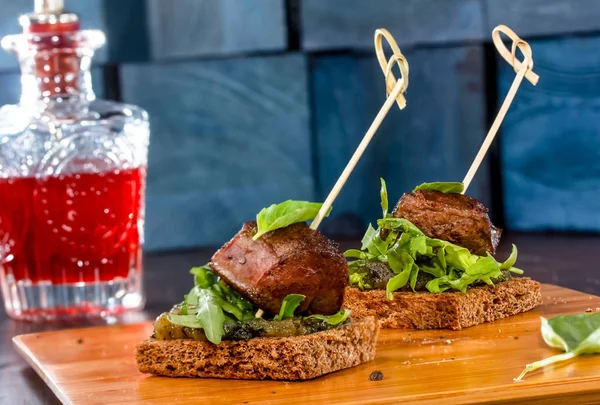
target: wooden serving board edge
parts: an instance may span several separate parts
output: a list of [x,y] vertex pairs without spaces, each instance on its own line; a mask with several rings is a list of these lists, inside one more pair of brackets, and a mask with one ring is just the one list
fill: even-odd
[[12,338],[13,346],[22,358],[24,358],[29,365],[33,368],[36,373],[52,391],[60,401],[61,403],[66,404],[70,403],[65,393],[61,391],[59,387],[43,372],[41,364],[37,360],[29,350],[22,342],[21,337],[24,335],[19,335]]
[[[524,401],[536,401],[535,404],[539,404],[541,400],[552,400],[548,403],[557,403],[560,399],[574,395],[578,398],[583,394],[600,394],[600,377],[589,377],[584,379],[565,379],[549,382],[538,382],[534,383],[518,382],[493,387],[487,387],[482,389],[474,388],[467,390],[446,391],[444,399],[454,398],[461,404],[466,405],[485,404],[490,405],[499,404],[524,403]],[[439,394],[433,393],[426,396],[408,396],[404,399],[406,404],[432,405],[441,403]],[[570,405],[581,404],[590,404],[590,402],[578,402],[570,402]],[[514,396],[516,390],[523,392],[522,396]],[[510,387],[510,391],[503,390]]]
[[[528,401],[533,401],[537,404],[568,403],[572,405],[579,404],[589,404],[596,403],[600,397],[600,374],[586,377],[568,377],[557,380],[544,382],[540,381],[532,382],[527,381],[517,382],[491,387],[475,387],[465,390],[451,390],[445,391],[445,395],[451,402],[456,401],[462,404],[501,404]],[[61,331],[50,331],[16,336],[12,338],[13,345],[18,353],[22,356],[63,404],[71,404],[67,393],[62,391],[59,386],[53,382],[51,376],[44,373],[43,366],[35,357],[23,341],[23,337],[34,335],[53,334]],[[407,403],[429,405],[438,404],[440,400],[439,394],[425,395],[409,395],[404,398]],[[136,324],[122,325],[124,326],[147,325],[149,321]],[[560,287],[562,290],[575,292],[581,294],[580,292],[566,288]],[[520,392],[520,396],[514,397],[515,391]],[[555,287],[545,283],[544,287]],[[83,331],[89,328],[78,328]]]

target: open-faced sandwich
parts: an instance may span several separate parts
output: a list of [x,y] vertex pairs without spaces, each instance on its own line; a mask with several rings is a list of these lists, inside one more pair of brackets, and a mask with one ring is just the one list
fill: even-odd
[[530,310],[541,304],[541,287],[539,283],[528,278],[518,277],[523,271],[515,267],[518,252],[514,244],[510,257],[499,263],[494,256],[502,232],[491,224],[486,208],[478,201],[463,194],[463,183],[428,183],[418,186],[411,194],[404,194],[392,212],[388,214],[388,202],[386,186],[382,178],[381,194],[383,217],[377,222],[378,230],[370,225],[362,241],[362,249],[346,251],[344,256],[355,259],[349,264],[350,286],[346,292],[344,304],[357,317],[376,316],[383,328],[448,329],[460,329],[506,317]]
[[258,214],[256,222],[245,223],[240,231],[214,255],[208,265],[191,269],[196,284],[182,302],[156,320],[152,337],[136,347],[136,358],[140,372],[175,377],[215,377],[220,378],[293,380],[308,379],[373,360],[379,328],[375,319],[367,317],[358,321],[350,319],[350,311],[341,308],[348,279],[348,265],[337,245],[315,230],[310,229],[304,221],[314,218],[322,204],[293,201],[287,201],[264,209]]

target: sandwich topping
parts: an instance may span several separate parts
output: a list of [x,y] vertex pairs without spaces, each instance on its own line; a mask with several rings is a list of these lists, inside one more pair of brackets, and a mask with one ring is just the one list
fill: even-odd
[[256,337],[280,337],[304,335],[334,328],[348,322],[349,311],[341,309],[348,273],[346,260],[335,244],[318,232],[309,228],[304,221],[309,220],[317,214],[321,204],[296,201],[288,201],[262,210],[257,216],[257,222],[247,222],[235,236],[214,254],[209,264],[191,269],[195,285],[180,304],[176,305],[169,313],[162,314],[155,322],[154,338],[158,340],[183,339],[206,340],[218,345],[223,340],[244,340]]
[[[480,203],[461,194],[462,188],[453,183],[434,183],[422,185],[410,195],[404,196],[392,214],[388,213],[388,202],[386,186],[382,178],[381,194],[383,217],[377,222],[378,230],[370,225],[363,238],[361,250],[347,250],[344,255],[355,260],[349,264],[350,284],[363,290],[386,288],[388,298],[392,299],[392,292],[400,290],[425,291],[436,293],[452,290],[465,292],[468,288],[484,284],[492,284],[510,279],[511,274],[523,274],[522,270],[514,267],[517,257],[517,250],[514,244],[511,255],[505,262],[497,262],[490,251],[495,251],[494,234],[499,238],[499,231],[491,225],[485,209]],[[418,214],[412,209],[405,208],[409,205],[416,206],[412,201],[406,204],[407,196],[411,199],[423,199],[429,202],[422,205]],[[421,229],[403,215],[420,223]],[[462,245],[454,244],[451,240],[460,240]],[[465,198],[475,201],[465,204]]]
[[493,226],[489,218],[487,209],[477,200],[462,194],[462,183],[427,183],[416,187],[412,194],[404,194],[392,213],[393,217],[406,219],[411,222],[428,236],[444,240],[466,248],[472,253],[484,257],[489,252],[494,255],[501,236],[501,230]]

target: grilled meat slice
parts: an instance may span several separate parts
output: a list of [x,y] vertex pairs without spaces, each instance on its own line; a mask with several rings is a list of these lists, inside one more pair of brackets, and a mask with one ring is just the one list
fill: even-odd
[[348,270],[347,263],[337,245],[318,232],[311,229],[304,223],[299,223],[267,233],[255,241],[251,239],[256,234],[256,222],[246,222],[238,233],[213,256],[210,263],[211,268],[232,287],[260,308],[270,313],[278,313],[284,298],[289,294],[302,294],[307,297],[298,308],[297,313],[321,314],[328,315],[339,311],[343,301],[344,292],[348,279]]
[[427,190],[420,190],[410,194],[404,194],[393,211],[393,216],[397,218],[404,218],[410,221],[429,237],[441,239],[469,249],[473,254],[485,256],[488,251],[493,255],[500,240],[501,230],[493,226],[489,218],[487,209],[478,201],[470,197],[460,194],[445,194],[437,191]]

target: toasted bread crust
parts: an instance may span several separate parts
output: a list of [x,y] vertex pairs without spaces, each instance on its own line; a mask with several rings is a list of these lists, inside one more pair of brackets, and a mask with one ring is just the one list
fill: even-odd
[[306,380],[363,363],[374,359],[379,327],[374,317],[367,317],[338,328],[303,336],[279,338],[255,338],[245,341],[224,341],[218,345],[190,340],[157,340],[151,339],[136,345],[136,359],[140,372],[173,377],[206,377],[238,379]]
[[350,309],[353,317],[357,319],[373,316],[377,317],[382,328],[411,329],[451,329],[456,330],[496,320],[528,311],[542,304],[541,283],[527,278],[514,278],[509,281],[499,283],[494,286],[484,286],[469,289],[466,293],[456,292],[446,292],[439,294],[434,294],[426,292],[393,292],[394,300],[390,301],[386,297],[384,290],[361,291],[355,288],[346,288],[344,307]]

